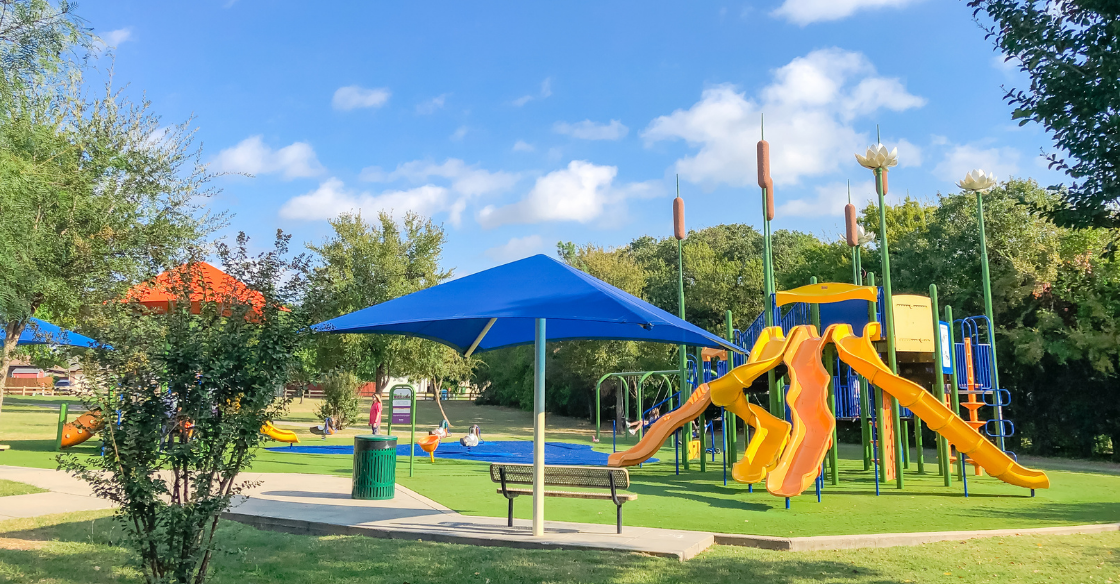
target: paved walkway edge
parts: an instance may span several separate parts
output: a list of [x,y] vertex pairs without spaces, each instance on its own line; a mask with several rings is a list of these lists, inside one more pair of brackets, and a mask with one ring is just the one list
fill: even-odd
[[935,542],[982,538],[1030,535],[1060,535],[1089,534],[1120,531],[1120,523],[1099,524],[1037,528],[960,531],[875,534],[799,537],[789,538],[733,534],[714,534],[714,544],[759,548],[780,551],[814,551],[912,546]]
[[[376,538],[472,545],[490,547],[502,547],[541,550],[593,550],[627,553],[615,547],[541,541],[500,539],[485,537],[474,537],[435,533],[422,533],[411,530],[401,530],[376,526],[356,526],[261,516],[226,511],[221,518],[263,530],[302,535],[357,535]],[[662,553],[651,551],[632,552],[647,555],[665,557],[685,561],[694,557],[713,545],[715,537],[711,537],[679,553]]]

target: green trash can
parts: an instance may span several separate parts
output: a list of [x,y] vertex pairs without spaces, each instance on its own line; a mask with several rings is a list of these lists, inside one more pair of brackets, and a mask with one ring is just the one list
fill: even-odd
[[395,472],[397,453],[397,438],[393,436],[371,435],[360,435],[355,437],[352,482],[352,498],[364,500],[391,500],[395,493]]

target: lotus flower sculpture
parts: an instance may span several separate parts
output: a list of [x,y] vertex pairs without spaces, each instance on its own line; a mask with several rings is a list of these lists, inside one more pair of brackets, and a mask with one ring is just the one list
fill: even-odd
[[897,147],[889,152],[883,144],[880,143],[873,146],[868,147],[865,155],[856,154],[857,161],[864,167],[872,170],[881,168],[884,169],[898,165]]
[[990,189],[996,185],[997,181],[995,176],[991,174],[986,174],[982,169],[976,169],[966,174],[965,178],[957,183],[958,187],[964,190],[974,192],[982,192]]
[[875,235],[867,233],[864,229],[862,225],[857,225],[857,239],[859,244],[862,245],[870,242],[876,239]]

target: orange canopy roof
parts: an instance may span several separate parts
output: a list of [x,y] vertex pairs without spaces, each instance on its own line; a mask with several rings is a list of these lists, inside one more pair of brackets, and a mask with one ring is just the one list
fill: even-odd
[[179,290],[184,284],[184,276],[190,289],[189,297],[192,305],[192,312],[198,312],[200,304],[204,302],[223,302],[232,297],[251,306],[258,312],[264,306],[264,297],[260,292],[250,289],[243,283],[206,262],[198,262],[193,264],[185,264],[162,273],[151,281],[138,284],[129,289],[125,296],[125,301],[136,301],[150,308],[167,308],[170,304],[179,300]]

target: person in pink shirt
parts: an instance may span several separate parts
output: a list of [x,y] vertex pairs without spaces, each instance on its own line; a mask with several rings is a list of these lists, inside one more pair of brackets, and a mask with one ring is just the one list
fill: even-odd
[[373,400],[370,411],[369,425],[371,426],[372,432],[375,435],[379,434],[381,424],[382,412],[382,404],[380,394],[374,393]]

